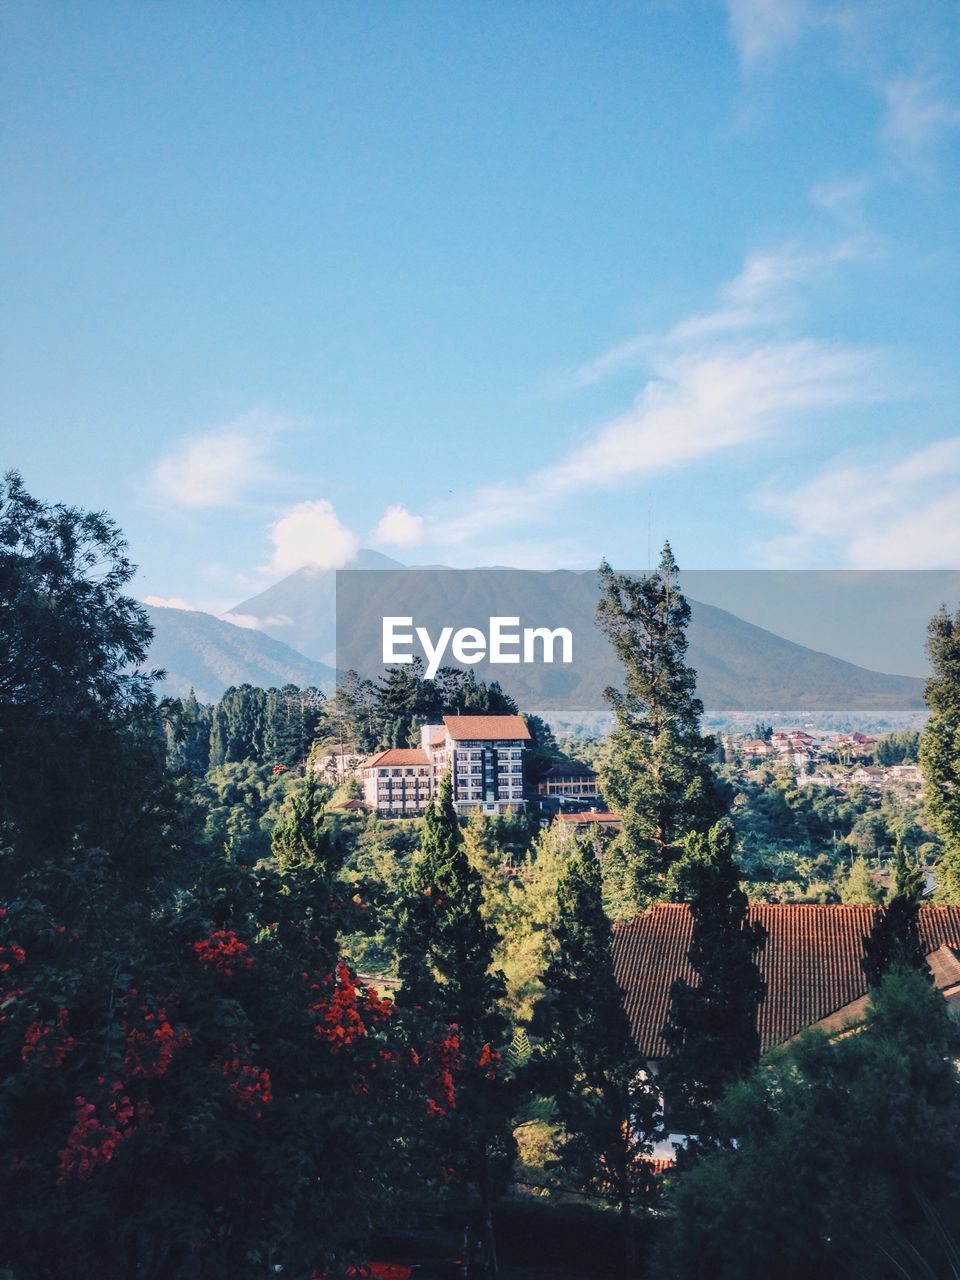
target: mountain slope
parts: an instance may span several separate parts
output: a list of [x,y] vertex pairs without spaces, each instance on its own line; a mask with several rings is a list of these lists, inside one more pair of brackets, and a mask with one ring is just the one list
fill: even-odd
[[308,658],[260,631],[238,627],[206,613],[150,606],[146,606],[154,631],[154,639],[148,655],[148,665],[165,669],[167,676],[160,691],[177,696],[186,696],[192,687],[200,701],[215,702],[228,686],[246,683],[266,687],[294,684],[300,687],[315,686],[329,692],[335,682],[332,668]]
[[[322,662],[333,665],[335,661],[336,639],[335,617],[336,605],[336,570],[319,570],[309,565],[286,577],[265,590],[235,606],[230,613],[256,619],[263,632]],[[405,568],[401,563],[373,550],[363,549],[348,567],[352,569],[384,570]]]
[[[527,709],[541,713],[592,716],[604,710],[603,687],[620,684],[622,673],[610,646],[594,622],[599,587],[596,573],[563,571],[542,573],[480,569],[470,571],[409,569],[369,552],[361,563],[373,571],[364,576],[363,589],[341,619],[339,664],[374,676],[380,672],[380,616],[412,614],[435,635],[444,623],[485,626],[490,615],[519,616],[523,625],[570,626],[576,639],[574,666],[492,667],[481,664],[474,669],[481,679],[499,679]],[[917,677],[884,674],[793,642],[717,606],[691,600],[689,660],[698,672],[698,690],[708,713],[795,710],[898,712],[923,710],[923,681]],[[335,632],[335,573],[302,570],[236,609],[256,613],[272,631],[271,610],[281,611],[287,619],[273,634],[295,635],[305,651],[336,662],[332,646]]]

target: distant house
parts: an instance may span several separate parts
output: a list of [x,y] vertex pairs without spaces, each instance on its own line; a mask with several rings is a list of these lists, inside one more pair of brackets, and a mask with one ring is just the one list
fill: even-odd
[[[748,908],[749,922],[762,924],[768,934],[758,962],[767,989],[758,1011],[758,1028],[763,1051],[790,1040],[808,1027],[817,1026],[832,1034],[863,1020],[868,1000],[868,986],[861,965],[864,937],[870,933],[876,908],[866,905],[775,904],[752,903]],[[671,985],[678,977],[693,981],[695,976],[687,958],[694,924],[687,904],[659,904],[614,929],[613,958],[632,1032],[640,1051],[652,1067],[668,1053],[662,1034],[669,1010]],[[960,907],[921,904],[920,933],[935,983],[955,1011],[960,1015]]]
[[770,742],[760,738],[753,738],[745,741],[741,749],[743,754],[749,756],[759,758],[766,758],[776,754],[776,749],[772,746]]
[[905,785],[922,785],[922,775],[919,765],[910,763],[889,766],[887,770],[887,778],[889,782]]
[[875,788],[881,788],[886,780],[886,770],[878,766],[859,766],[850,773],[849,782]]
[[841,780],[830,774],[821,772],[815,772],[808,775],[800,775],[796,780],[798,786],[815,786],[833,788],[837,788]]
[[422,725],[420,748],[397,748],[378,753],[363,763],[364,800],[384,817],[420,816],[439,787],[440,780],[448,771],[452,778],[454,803],[461,813],[477,809],[493,814],[525,806],[524,753],[531,736],[522,716],[445,715],[441,724]]
[[555,764],[542,776],[536,789],[541,796],[565,796],[585,800],[594,800],[598,799],[597,774],[587,766],[577,762]]

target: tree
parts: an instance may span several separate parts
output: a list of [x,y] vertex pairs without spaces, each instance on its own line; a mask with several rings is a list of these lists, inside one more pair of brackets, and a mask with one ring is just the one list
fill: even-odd
[[880,900],[880,891],[869,866],[862,856],[852,861],[840,884],[840,899],[845,904],[877,904]]
[[713,1109],[726,1088],[755,1068],[761,1050],[756,1016],[766,988],[756,960],[766,935],[762,925],[747,923],[747,897],[740,886],[740,870],[733,857],[734,832],[728,821],[717,824],[705,835],[694,834],[687,840],[687,856],[683,865],[693,920],[693,932],[688,957],[697,978],[693,984],[679,978],[672,984],[669,1017],[662,1034],[670,1050],[659,1075],[665,1096],[665,1107],[671,1126],[702,1136],[711,1134]]
[[565,1172],[584,1186],[612,1195],[618,1205],[622,1230],[624,1274],[631,1277],[635,1271],[633,1210],[649,1189],[649,1140],[656,1127],[657,1100],[632,1037],[620,989],[613,970],[611,925],[603,907],[600,865],[591,843],[574,841],[560,875],[557,894],[557,922],[554,928],[554,955],[543,977],[545,992],[534,1013],[534,1030],[543,1032],[542,1058],[545,1082],[556,1100],[563,1136],[558,1157]]
[[309,866],[317,869],[324,879],[333,881],[342,864],[342,852],[332,850],[330,832],[324,827],[324,811],[321,788],[314,778],[307,778],[288,800],[274,829],[272,840],[272,851],[279,865],[286,869]]
[[500,1048],[507,1040],[507,1027],[501,1006],[505,991],[503,975],[492,968],[497,936],[485,919],[482,880],[467,859],[453,798],[450,775],[446,774],[424,817],[420,852],[413,864],[400,920],[398,944],[401,986],[397,1001],[413,1034],[425,1037],[424,1057],[442,1085],[429,1108],[432,1127],[427,1136],[464,1187],[476,1190],[480,1205],[484,1269],[487,1277],[497,1274],[493,1226],[493,1205],[509,1174],[513,1145],[509,1122],[510,1103],[499,1068]]
[[709,764],[713,741],[699,733],[703,706],[696,694],[696,672],[686,664],[687,636],[690,608],[679,587],[677,566],[669,546],[665,544],[658,570],[639,579],[616,573],[603,561],[599,574],[602,593],[596,616],[625,669],[624,690],[606,689],[605,694],[615,714],[611,759],[601,775],[604,797],[622,815],[623,825],[620,841],[628,892],[639,906],[658,897],[663,875],[678,852],[678,842],[691,830],[705,831],[720,815],[721,803]]
[[143,671],[152,632],[144,609],[123,591],[135,572],[120,530],[107,515],[60,504],[46,505],[28,494],[18,473],[10,472],[0,484],[0,814],[13,855],[0,863],[0,889],[45,858],[70,862],[76,842],[110,849],[113,872],[141,881],[165,871],[176,851],[176,798],[164,771],[165,742],[153,690],[160,673]]
[[281,688],[267,689],[264,710],[262,759],[265,763],[280,764],[290,767],[303,764],[324,718],[324,698],[319,689],[287,685]]
[[210,766],[215,767],[221,764],[249,760],[260,762],[264,757],[264,728],[267,694],[263,689],[245,684],[240,686],[228,688],[213,709],[210,742]]
[[0,523],[0,759],[5,846],[0,864],[0,1180],[0,1265],[24,1280],[82,1280],[96,1274],[139,1280],[253,1277],[277,1270],[342,1269],[363,1246],[373,1214],[406,1179],[405,1145],[396,1126],[413,1127],[404,1101],[417,1093],[389,1004],[359,983],[337,955],[337,940],[356,925],[365,904],[331,899],[324,866],[244,865],[228,851],[205,849],[195,815],[164,772],[165,739],[150,677],[137,672],[151,635],[141,610],[121,589],[133,573],[119,532],[106,516],[37,503],[13,476],[3,484]]
[[[668,1187],[662,1233],[650,1273],[680,1280],[741,1280],[745,1277],[775,1276],[780,1280],[838,1280],[855,1275],[891,1280],[895,1277],[954,1274],[949,1267],[936,1271],[919,1267],[917,1250],[928,1246],[926,1204],[946,1222],[956,1222],[960,1142],[960,1087],[954,1062],[960,1050],[956,1025],[942,996],[915,973],[902,971],[888,976],[871,994],[871,1009],[861,1032],[832,1041],[815,1030],[770,1055],[756,1072],[729,1091],[718,1106],[716,1120],[726,1141],[673,1178]],[[892,1259],[902,1250],[908,1255],[900,1265]]]
[[182,771],[194,777],[202,778],[210,766],[210,735],[212,715],[212,707],[199,703],[192,688],[187,698],[182,701],[175,699],[170,701],[167,707],[164,722],[167,745],[167,763],[173,771]]
[[929,624],[927,647],[933,672],[925,687],[925,699],[930,713],[921,737],[919,757],[925,784],[925,807],[930,822],[944,841],[945,851],[937,871],[937,899],[946,902],[960,902],[960,610],[952,618],[943,607]]
[[922,869],[908,856],[902,843],[897,844],[893,891],[888,901],[877,909],[871,933],[864,939],[863,967],[871,987],[879,986],[885,975],[895,968],[912,968],[932,981],[920,935],[919,922],[919,906],[924,896],[925,883]]

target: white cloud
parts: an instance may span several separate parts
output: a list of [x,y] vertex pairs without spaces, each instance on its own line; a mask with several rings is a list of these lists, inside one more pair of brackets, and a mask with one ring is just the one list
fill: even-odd
[[359,546],[356,536],[340,522],[331,503],[326,498],[298,503],[271,525],[269,533],[273,546],[271,558],[261,571],[272,574],[287,574],[308,565],[321,569],[341,567],[356,557]]
[[[535,520],[573,494],[619,487],[639,479],[755,444],[782,430],[793,414],[883,398],[884,391],[873,352],[792,335],[784,323],[796,288],[838,264],[858,256],[858,241],[851,240],[823,249],[804,251],[794,246],[749,255],[739,275],[722,290],[717,308],[684,319],[658,339],[644,339],[650,372],[629,410],[604,423],[558,461],[535,471],[521,482],[482,486],[452,515],[431,520],[431,539],[455,545]],[[632,343],[623,343],[583,368],[611,372],[620,360],[632,358]]]
[[793,527],[789,533],[768,543],[765,549],[772,564],[798,566],[825,559],[854,568],[954,568],[960,561],[960,435],[927,445],[894,461],[833,461],[807,482],[787,491],[763,493],[758,501]]
[[157,500],[180,507],[194,509],[228,507],[237,504],[252,487],[263,484],[265,477],[265,459],[271,449],[275,433],[283,424],[278,420],[252,413],[218,427],[183,438],[175,449],[159,460],[152,469],[148,478],[149,489]]
[[913,167],[925,167],[928,155],[944,130],[960,127],[960,109],[942,93],[936,80],[921,74],[891,79],[882,87],[887,111],[881,134],[899,160]]
[[810,16],[809,6],[799,0],[727,0],[727,13],[731,34],[744,69],[751,70],[774,59],[777,54],[797,40]]
[[256,615],[228,611],[215,615],[221,620],[243,629],[262,630],[292,625],[292,619],[287,615],[283,614],[260,617]]
[[395,504],[387,508],[371,535],[373,542],[378,545],[403,546],[413,546],[423,541],[425,532],[425,517],[410,513],[403,505]]
[[149,606],[166,608],[185,611],[197,611],[197,607],[179,597],[165,597],[150,595],[144,597],[143,602]]

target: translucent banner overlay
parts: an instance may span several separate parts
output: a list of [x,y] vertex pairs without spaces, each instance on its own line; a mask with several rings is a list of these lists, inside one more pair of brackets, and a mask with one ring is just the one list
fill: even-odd
[[[943,604],[953,613],[960,605],[960,571],[684,571],[679,583],[691,606],[688,659],[698,674],[698,688],[708,724],[749,724],[754,718],[787,716],[826,729],[852,726],[899,727],[917,725],[924,719],[923,682],[928,670],[925,649],[927,623]],[[621,683],[622,668],[594,617],[601,588],[595,571],[401,568],[341,570],[336,575],[336,669],[377,681],[395,664],[428,674],[443,667],[470,669],[483,683],[498,681],[521,707],[567,729],[601,730],[609,718],[602,690]]]

